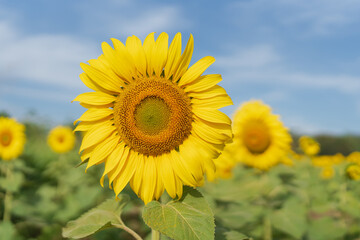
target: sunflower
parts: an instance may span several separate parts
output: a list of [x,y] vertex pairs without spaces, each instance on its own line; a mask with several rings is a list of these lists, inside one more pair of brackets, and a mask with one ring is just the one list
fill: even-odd
[[10,160],[15,158],[19,156],[23,151],[24,146],[25,142],[25,126],[17,122],[16,120],[4,117],[0,117],[0,158],[4,160]]
[[351,164],[353,165],[349,165],[346,169],[347,176],[351,179],[356,180],[360,180],[360,165],[356,164]]
[[356,164],[360,164],[360,152],[356,151],[354,152],[353,152],[347,156],[346,160],[349,162],[356,163]]
[[271,113],[271,108],[260,101],[254,100],[242,104],[235,114],[233,126],[234,132],[234,144],[238,145],[237,155],[238,160],[249,166],[263,170],[266,170],[284,160],[290,152],[290,145],[292,141],[291,137],[287,130],[283,125],[278,116]]
[[113,188],[117,196],[129,182],[134,192],[146,203],[160,198],[165,189],[172,198],[182,197],[183,185],[195,187],[202,184],[204,173],[210,179],[214,178],[215,168],[213,160],[219,155],[225,143],[232,138],[231,120],[217,109],[233,104],[231,100],[224,89],[216,84],[223,80],[219,74],[202,75],[207,68],[216,60],[208,55],[189,67],[193,51],[193,38],[191,34],[183,53],[181,55],[181,33],[176,34],[168,48],[168,34],[162,32],[156,41],[152,32],[146,38],[143,43],[135,36],[128,37],[125,45],[117,39],[111,39],[114,47],[104,42],[102,46],[103,54],[97,59],[88,60],[88,64],[82,63],[81,68],[85,71],[79,76],[84,84],[94,91],[81,94],[74,99],[88,110],[75,122],[80,121],[75,130],[85,132],[80,149],[82,161],[88,161],[87,168],[105,162],[105,169],[100,182],[102,186],[106,174],[109,179],[109,187]]
[[222,153],[218,158],[214,159],[214,161],[216,168],[216,175],[215,173],[216,178],[228,179],[232,177],[233,176],[232,171],[232,169],[236,166],[237,162],[235,158],[234,159],[234,155],[236,152],[234,148],[236,148],[233,143],[229,143],[231,144],[226,145]]
[[308,136],[301,136],[299,140],[299,145],[301,149],[305,154],[309,156],[313,156],[318,154],[320,150],[320,144],[314,139]]
[[75,136],[72,131],[73,130],[69,127],[62,126],[58,126],[54,128],[50,131],[50,132],[47,140],[48,144],[54,152],[59,153],[65,153],[73,149],[75,142]]
[[332,178],[335,174],[335,170],[334,170],[333,166],[329,165],[331,166],[326,166],[322,168],[320,175],[322,179],[328,179]]

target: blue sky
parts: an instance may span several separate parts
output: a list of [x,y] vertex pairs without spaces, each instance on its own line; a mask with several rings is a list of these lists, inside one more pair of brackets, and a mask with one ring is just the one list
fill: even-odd
[[0,110],[5,110],[18,119],[22,120],[31,109],[41,117],[49,120],[52,125],[74,120],[86,110],[77,104],[69,102],[81,92],[88,91],[77,76],[82,72],[79,63],[101,55],[101,42],[108,41],[112,37],[125,41],[127,36],[136,35],[142,39],[150,32],[168,32],[171,39],[176,32],[182,32],[184,42],[191,32],[194,36],[195,48],[192,63],[205,56],[212,55],[217,60],[206,73],[220,73],[223,77],[222,85],[233,99],[235,105],[222,110],[230,115],[243,102],[252,99],[261,99],[273,108],[273,112],[280,115],[285,125],[294,131],[307,134],[328,133],[338,134],[353,133],[360,134],[360,0],[317,0],[309,1],[295,0],[191,1],[145,1],[129,0],[115,1],[79,0],[49,1],[43,0],[21,1],[0,1]]

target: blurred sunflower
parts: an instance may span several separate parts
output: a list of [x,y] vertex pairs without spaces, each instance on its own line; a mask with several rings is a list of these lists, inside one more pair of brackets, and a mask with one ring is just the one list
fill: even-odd
[[287,129],[283,125],[278,116],[271,113],[271,108],[260,101],[250,101],[241,105],[239,109],[235,113],[233,126],[234,134],[234,144],[238,146],[237,155],[240,159],[239,160],[249,166],[263,170],[266,170],[282,161],[290,152],[290,145],[292,141],[291,137]]
[[318,154],[320,150],[320,144],[314,139],[308,136],[303,136],[299,138],[299,145],[301,149],[306,155],[313,156]]
[[72,131],[73,130],[69,127],[62,126],[58,126],[54,128],[53,128],[50,132],[47,140],[48,144],[53,151],[57,153],[65,153],[73,149],[75,144],[75,136]]
[[232,169],[236,166],[237,162],[234,156],[234,154],[237,152],[233,149],[235,148],[234,144],[230,143],[231,144],[226,145],[222,153],[218,158],[214,159],[214,161],[216,168],[216,178],[220,178],[227,179],[231,178],[233,176],[232,171]]
[[331,166],[326,166],[324,167],[323,167],[320,174],[321,178],[325,179],[329,179],[333,177],[335,173],[335,171],[333,167]]
[[351,164],[353,165],[349,165],[346,169],[346,172],[349,178],[355,180],[360,180],[360,166],[357,164]]
[[25,129],[25,126],[13,119],[4,117],[0,117],[0,158],[4,160],[10,160],[15,158],[19,156],[23,151],[24,146],[26,138],[24,133]]
[[346,160],[349,162],[360,164],[360,152],[354,151],[356,152],[353,152],[347,156]]
[[87,168],[105,162],[105,170],[100,181],[102,186],[106,174],[109,179],[109,186],[113,188],[117,196],[129,182],[134,191],[146,204],[154,199],[159,199],[165,189],[172,198],[182,197],[183,185],[195,187],[202,184],[204,172],[210,180],[214,177],[215,167],[213,159],[219,155],[225,143],[232,138],[231,120],[217,109],[233,104],[231,100],[224,89],[216,84],[222,80],[219,74],[201,75],[215,60],[212,56],[204,57],[188,69],[193,51],[193,39],[192,34],[182,54],[181,33],[176,34],[168,48],[168,34],[162,32],[156,41],[152,32],[146,38],[143,43],[135,36],[128,37],[125,45],[117,39],[111,39],[115,48],[106,43],[102,44],[103,54],[98,59],[88,60],[89,64],[80,64],[84,72],[79,76],[85,85],[95,91],[81,94],[73,100],[89,109],[76,121],[80,121],[75,131],[86,131],[80,149],[82,162],[88,160]]

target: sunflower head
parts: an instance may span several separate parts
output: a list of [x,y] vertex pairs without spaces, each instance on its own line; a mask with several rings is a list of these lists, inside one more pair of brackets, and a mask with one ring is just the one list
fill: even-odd
[[346,169],[346,173],[349,178],[353,180],[360,180],[360,165],[356,164],[353,164],[349,165]]
[[10,160],[15,158],[19,156],[23,151],[24,146],[25,142],[25,126],[19,123],[13,119],[4,117],[0,117],[0,158],[4,160]]
[[73,130],[69,127],[62,126],[58,126],[54,128],[50,131],[50,132],[47,140],[48,144],[53,151],[57,153],[65,153],[73,149],[75,144],[75,136],[72,131]]
[[353,152],[347,156],[346,160],[349,162],[359,164],[360,166],[360,152],[356,151],[354,152]]
[[314,139],[308,136],[303,136],[299,138],[299,145],[301,149],[305,154],[309,156],[313,156],[318,154],[320,150],[320,144]]
[[331,166],[325,166],[327,167],[323,167],[321,171],[320,175],[322,179],[328,179],[332,178],[335,174],[335,171],[333,167]]
[[193,51],[193,39],[192,34],[183,52],[182,51],[181,33],[177,33],[168,47],[168,35],[162,32],[155,41],[153,32],[146,37],[143,43],[135,36],[128,37],[125,44],[116,39],[112,39],[113,47],[106,43],[102,44],[103,54],[96,59],[88,60],[89,65],[82,62],[81,66],[84,71],[79,78],[93,91],[79,95],[75,100],[88,109],[77,121],[76,131],[84,131],[84,136],[80,149],[82,162],[88,159],[88,167],[105,162],[105,170],[101,179],[101,185],[107,175],[109,179],[109,184],[118,195],[129,182],[133,190],[146,203],[161,196],[165,189],[172,198],[181,197],[183,185],[198,186],[202,184],[204,173],[210,179],[214,177],[215,167],[213,160],[219,155],[225,144],[232,136],[230,119],[218,109],[233,103],[224,89],[216,84],[222,80],[219,74],[203,75],[204,71],[216,60],[212,57],[204,57],[190,67],[189,66]]
[[234,132],[234,142],[238,147],[237,155],[240,161],[248,165],[262,170],[266,170],[282,161],[290,151],[290,145],[292,141],[291,137],[287,130],[283,125],[278,116],[271,113],[271,108],[260,101],[250,101],[241,105],[235,114],[233,126]]
[[232,143],[226,145],[222,153],[218,158],[214,159],[214,161],[216,168],[216,178],[228,179],[233,177],[233,169],[237,164],[237,162],[235,158],[234,159],[234,154],[236,154],[236,147],[237,146]]

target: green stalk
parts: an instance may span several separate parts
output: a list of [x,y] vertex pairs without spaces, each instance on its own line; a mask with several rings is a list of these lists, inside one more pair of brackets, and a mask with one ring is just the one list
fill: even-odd
[[[11,216],[12,198],[12,194],[10,191],[6,190],[5,192],[4,203],[4,210],[3,221],[9,221],[11,220]],[[10,165],[6,164],[6,178],[7,182],[10,182],[11,175],[12,173]]]
[[272,240],[272,232],[271,221],[269,215],[269,213],[267,213],[264,217],[264,240]]
[[160,240],[161,239],[160,236],[160,232],[153,229],[152,230],[152,236],[151,240]]

